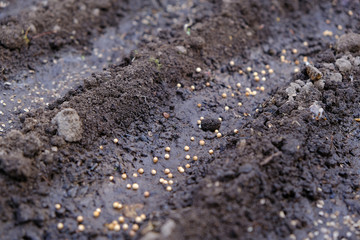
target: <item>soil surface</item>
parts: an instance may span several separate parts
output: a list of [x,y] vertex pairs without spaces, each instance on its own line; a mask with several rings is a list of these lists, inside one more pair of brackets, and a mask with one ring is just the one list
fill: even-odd
[[2,93],[0,115],[1,130],[0,145],[0,239],[292,239],[360,239],[360,233],[359,131],[360,118],[360,7],[358,2],[341,0],[328,1],[284,0],[270,1],[170,0],[148,1],[54,1],[16,1],[0,1],[0,85]]

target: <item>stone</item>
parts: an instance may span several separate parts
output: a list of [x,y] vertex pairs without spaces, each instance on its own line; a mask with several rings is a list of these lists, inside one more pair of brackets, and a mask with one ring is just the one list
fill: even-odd
[[331,81],[338,82],[342,82],[342,75],[339,73],[334,73],[330,75],[329,80]]
[[178,52],[182,54],[186,54],[187,52],[186,48],[183,46],[177,46],[175,47],[177,51]]
[[58,135],[64,137],[65,141],[70,142],[77,142],[81,140],[83,132],[82,125],[82,123],[78,114],[75,109],[70,108],[66,108],[61,111],[53,118],[52,123],[57,125],[57,129]]
[[351,70],[352,65],[351,65],[350,61],[347,60],[343,58],[341,58],[335,61],[337,62],[335,63],[339,70],[339,71],[343,72],[347,72]]
[[218,119],[207,118],[201,121],[201,129],[204,131],[209,131],[214,132],[214,131],[219,129],[221,125],[221,121]]
[[360,50],[360,34],[352,33],[347,33],[349,34],[345,34],[340,37],[337,42],[336,47],[337,52],[345,52],[347,51],[352,52],[356,52]]
[[171,234],[175,228],[176,225],[174,220],[170,219],[165,222],[165,223],[161,228],[161,235],[166,238],[169,237],[170,237]]

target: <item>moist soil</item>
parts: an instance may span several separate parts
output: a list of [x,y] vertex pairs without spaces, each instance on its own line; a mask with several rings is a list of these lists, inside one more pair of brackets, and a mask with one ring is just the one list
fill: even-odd
[[0,151],[0,239],[316,239],[358,239],[360,235],[359,135],[360,67],[359,3],[351,1],[145,1],[18,1],[1,3],[0,16],[1,31],[0,40],[1,88],[2,96]]

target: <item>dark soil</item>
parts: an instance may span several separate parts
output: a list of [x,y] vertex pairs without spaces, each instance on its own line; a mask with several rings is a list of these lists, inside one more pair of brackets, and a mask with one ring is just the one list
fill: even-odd
[[[309,239],[358,239],[360,235],[359,138],[360,66],[359,3],[349,1],[114,1],[53,1],[28,3],[16,1],[3,8],[1,14],[0,58],[3,95],[1,117],[3,135],[0,139],[0,233],[1,239]],[[102,209],[99,217],[92,216],[97,208]],[[123,204],[121,209],[114,208],[114,201]],[[83,216],[82,226],[77,221],[77,216]]]

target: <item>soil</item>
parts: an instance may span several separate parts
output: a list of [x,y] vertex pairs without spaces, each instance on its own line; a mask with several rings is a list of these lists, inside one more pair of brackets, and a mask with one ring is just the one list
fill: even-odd
[[0,151],[0,239],[321,239],[358,239],[360,235],[359,135],[360,67],[359,3],[351,1],[203,1],[111,1],[16,1],[0,3],[0,55],[2,96]]

